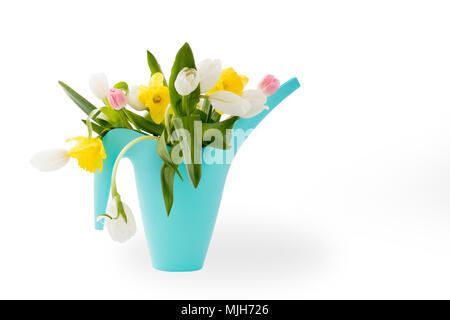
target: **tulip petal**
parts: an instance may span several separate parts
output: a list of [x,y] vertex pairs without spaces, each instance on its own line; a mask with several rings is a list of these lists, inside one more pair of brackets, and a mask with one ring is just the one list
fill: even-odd
[[196,69],[184,67],[178,74],[174,84],[175,88],[179,95],[184,96],[186,96],[193,92],[193,91],[197,89],[200,80],[198,72]]
[[201,93],[205,93],[211,90],[219,80],[221,76],[222,68],[221,61],[218,59],[214,60],[206,59],[198,63],[197,67],[200,77],[200,87]]
[[33,156],[31,160],[31,164],[39,170],[44,172],[56,170],[64,166],[68,162],[70,158],[68,152],[63,149],[56,148],[52,149],[49,149],[38,153]]
[[127,101],[129,105],[133,108],[138,111],[142,111],[147,110],[147,107],[138,99],[139,95],[139,87],[137,86],[133,86],[130,90],[127,96]]
[[219,111],[226,114],[237,116],[241,117],[246,115],[246,113],[250,111],[251,107],[250,102],[231,92],[225,91],[217,91],[209,96],[210,103]]
[[114,88],[110,88],[108,96],[108,100],[110,104],[113,109],[118,110],[122,109],[127,103],[127,98],[125,94],[122,90]]
[[251,109],[241,118],[250,118],[257,115],[258,114],[263,111],[263,110],[269,108],[264,104],[267,102],[267,98],[265,94],[260,90],[247,90],[242,94],[242,98],[246,100],[251,104]]
[[273,94],[279,89],[280,85],[280,81],[277,79],[272,75],[267,75],[267,76],[263,78],[260,82],[258,86],[259,89],[263,91],[266,96],[269,96]]
[[[131,210],[128,205],[123,202],[122,203],[127,218],[127,222],[125,222],[124,218],[121,216],[116,219],[105,219],[104,224],[112,240],[122,243],[126,242],[128,240],[134,236],[136,232],[136,222]],[[116,201],[112,200],[109,205],[107,209],[107,214],[112,217],[117,217],[118,214],[117,203]]]
[[263,111],[265,110],[269,110],[269,107],[265,105],[259,105],[261,106],[252,107],[252,108],[249,112],[245,114],[246,115],[241,117],[243,118],[249,118],[253,117],[257,115]]
[[98,73],[100,74],[95,74],[91,75],[89,83],[91,90],[94,94],[95,96],[101,100],[105,100],[108,96],[109,90],[109,85],[105,74],[103,73]]

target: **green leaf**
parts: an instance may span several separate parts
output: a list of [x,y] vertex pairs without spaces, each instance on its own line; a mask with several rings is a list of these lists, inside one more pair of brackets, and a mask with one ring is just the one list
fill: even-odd
[[110,123],[109,122],[105,120],[100,118],[96,118],[95,121],[96,122],[102,127],[105,128],[112,129],[110,128],[115,128],[115,126]]
[[112,125],[114,127],[121,127],[122,119],[116,110],[106,106],[101,108],[101,112],[98,116],[93,119],[96,120],[102,120],[106,121]]
[[173,203],[173,190],[175,171],[168,163],[164,162],[163,163],[160,172],[161,187],[162,189],[163,197],[166,210],[167,216],[169,216]]
[[174,84],[179,72],[185,67],[190,68],[196,68],[194,59],[192,51],[188,43],[185,43],[182,48],[178,51],[172,68],[169,83],[169,89],[171,105],[174,112],[177,117],[181,117],[189,114],[195,109],[200,98],[200,86],[189,95],[185,97],[186,102],[187,106],[187,110],[183,110],[182,101],[182,96],[178,94],[175,88]]
[[116,110],[112,109],[120,116],[121,120],[121,124],[123,128],[128,128],[126,129],[134,130],[134,129],[131,125],[128,118],[127,117],[124,111],[126,109],[121,109],[116,111]]
[[125,82],[119,82],[114,85],[114,88],[121,90],[125,92],[125,94],[128,94],[129,90],[128,84]]
[[203,101],[203,103],[201,109],[205,114],[207,114],[209,110],[211,107],[211,106],[210,102],[208,98],[205,98]]
[[190,94],[185,98],[187,101],[188,115],[189,115],[196,110],[197,110],[197,106],[200,100],[200,85],[198,85],[198,87]]
[[145,118],[131,111],[124,109],[123,109],[127,115],[128,116],[133,120],[140,129],[146,132],[150,133],[154,135],[159,136],[161,135],[165,127],[161,124],[157,124],[152,121],[150,117],[149,118]]
[[103,106],[105,107],[100,108],[101,113],[92,119],[93,120],[103,127],[106,128],[112,129],[113,128],[123,128],[132,129],[127,120],[124,116],[120,114],[120,111],[115,110],[111,107],[107,106]]
[[102,139],[111,129],[106,129],[104,130],[99,134]]
[[214,110],[211,115],[211,120],[212,122],[216,122],[220,121],[221,115],[222,114],[220,114],[215,110]]
[[[104,130],[104,128],[94,123],[92,123],[92,127],[93,131],[100,135]],[[87,125],[87,123],[85,119],[80,120],[86,125]]]
[[168,137],[167,132],[165,129],[159,138],[156,144],[156,150],[161,159],[175,170],[182,181],[183,179],[177,168],[179,164],[174,163],[170,154],[167,148],[167,143]]
[[189,177],[194,187],[197,188],[201,178],[202,137],[202,127],[200,117],[199,115],[194,115],[192,116],[188,116],[173,119],[173,122],[176,132],[183,154],[183,156]]
[[[152,75],[159,72],[162,73],[161,67],[160,66],[158,62],[154,56],[151,52],[147,50],[147,59],[148,65],[150,69]],[[167,83],[165,77],[164,78],[163,82],[164,86],[167,86]]]
[[199,115],[202,122],[205,123],[207,119],[207,114],[201,110],[199,109],[197,109],[193,111],[191,115]]
[[[161,186],[165,205],[167,216],[169,216],[172,208],[174,196],[173,196],[175,172],[178,171],[178,163],[173,166],[166,162],[163,162],[160,173]],[[180,152],[176,147],[178,143],[170,150],[170,158],[172,158],[174,152]]]
[[227,134],[227,130],[231,130],[236,122],[240,117],[233,116],[221,122],[209,123],[205,123],[202,125],[202,129],[203,145],[209,145],[212,147],[220,149],[229,149],[230,147],[229,143],[230,143],[233,134]]
[[153,122],[154,123],[153,119],[151,117],[150,113],[148,111],[144,111],[143,116],[144,119],[150,122]]
[[67,95],[77,104],[80,109],[88,115],[94,110],[96,109],[96,107],[75,91],[63,82],[59,81],[58,83],[62,86]]

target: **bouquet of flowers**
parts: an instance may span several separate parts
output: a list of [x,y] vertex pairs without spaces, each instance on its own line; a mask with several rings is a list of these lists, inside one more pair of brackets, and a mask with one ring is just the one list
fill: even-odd
[[175,175],[184,180],[177,167],[184,162],[189,181],[196,189],[201,180],[201,149],[207,146],[219,149],[226,149],[230,147],[230,131],[237,119],[254,117],[265,110],[267,98],[279,89],[280,82],[271,75],[265,76],[256,89],[244,90],[249,78],[239,74],[232,68],[222,69],[221,60],[206,59],[196,64],[190,47],[186,42],[177,53],[169,78],[165,77],[159,64],[153,54],[147,51],[147,59],[151,74],[149,84],[130,87],[125,81],[118,82],[111,88],[104,73],[91,76],[90,87],[93,93],[101,102],[98,108],[63,82],[59,82],[66,93],[87,116],[82,120],[87,128],[87,136],[74,137],[66,140],[75,144],[70,150],[56,149],[46,150],[35,155],[31,162],[41,171],[49,171],[61,168],[72,158],[77,159],[81,168],[92,173],[101,173],[103,166],[103,161],[107,156],[101,139],[112,129],[121,128],[137,131],[143,135],[129,143],[120,153],[114,165],[111,183],[111,200],[106,213],[100,215],[99,219],[105,219],[105,225],[113,239],[122,242],[134,235],[136,228],[135,220],[128,206],[123,202],[117,189],[116,176],[119,161],[132,146],[141,141],[148,139],[156,139],[156,151],[163,162],[160,171],[162,195],[167,215],[170,215],[173,202],[173,190]]

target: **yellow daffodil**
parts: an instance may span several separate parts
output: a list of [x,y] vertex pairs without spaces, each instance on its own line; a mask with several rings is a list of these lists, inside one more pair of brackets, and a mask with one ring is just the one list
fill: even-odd
[[162,73],[155,73],[151,78],[148,86],[140,86],[138,100],[146,106],[149,110],[152,120],[156,123],[161,123],[164,119],[165,112],[170,102],[169,91],[168,87],[164,86],[163,83],[164,78]]
[[215,92],[220,91],[228,91],[240,96],[243,92],[244,87],[248,82],[248,78],[242,75],[238,75],[233,68],[227,68],[222,71],[221,76],[219,80],[215,85],[208,93],[210,95]]
[[94,174],[98,168],[99,172],[101,172],[103,167],[103,160],[107,157],[103,146],[102,141],[99,137],[94,138],[82,137],[75,137],[67,140],[67,142],[76,141],[77,143],[68,153],[69,156],[73,158],[78,159],[78,165],[85,170]]

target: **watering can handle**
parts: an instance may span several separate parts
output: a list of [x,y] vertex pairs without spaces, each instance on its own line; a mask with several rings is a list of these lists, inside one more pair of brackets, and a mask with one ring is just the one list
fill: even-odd
[[234,129],[241,129],[245,131],[250,129],[254,129],[272,110],[293,92],[301,86],[297,78],[293,78],[281,85],[279,89],[272,95],[268,97],[266,105],[269,107],[269,110],[261,112],[260,114],[254,117],[246,119],[242,118],[238,120],[235,124]]

